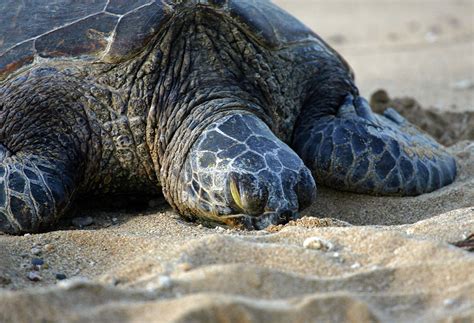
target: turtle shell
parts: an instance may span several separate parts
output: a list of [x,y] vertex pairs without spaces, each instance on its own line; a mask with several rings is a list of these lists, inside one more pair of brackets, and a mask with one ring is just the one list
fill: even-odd
[[[338,58],[344,65],[350,73],[352,77],[354,77],[352,69],[343,57],[314,32],[297,19],[279,7],[268,0],[229,0],[224,2],[226,2],[231,16],[245,26],[251,35],[263,44],[273,48],[279,48],[291,46],[293,44],[308,42],[315,43],[318,49]],[[214,0],[220,2],[225,1]]]
[[150,0],[28,0],[21,1],[13,0],[1,0],[0,5],[0,31],[0,80],[21,68],[33,64],[37,59],[75,58],[94,61],[101,60],[108,61],[129,56],[144,46],[153,36],[168,15],[162,2]]
[[95,61],[116,62],[135,54],[147,44],[173,14],[183,8],[191,9],[201,7],[210,8],[218,13],[229,17],[247,31],[253,38],[264,46],[278,48],[294,43],[312,41],[320,44],[320,48],[334,55],[338,55],[313,32],[296,19],[269,1],[262,0],[50,0],[1,0],[0,5],[0,31],[0,81],[9,75],[42,59],[75,59]]

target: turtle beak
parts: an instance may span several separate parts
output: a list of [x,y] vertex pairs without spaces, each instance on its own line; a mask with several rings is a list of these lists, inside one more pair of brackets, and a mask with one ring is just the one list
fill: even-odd
[[231,173],[229,180],[229,188],[230,194],[237,210],[250,215],[258,215],[263,213],[268,197],[268,192],[266,188],[254,184],[258,180],[250,174],[241,174]]

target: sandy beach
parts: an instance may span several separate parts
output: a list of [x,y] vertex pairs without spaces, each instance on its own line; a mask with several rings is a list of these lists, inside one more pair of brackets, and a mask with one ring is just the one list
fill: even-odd
[[[0,235],[0,322],[474,322],[474,253],[452,245],[474,233],[474,20],[474,1],[342,0],[332,1],[310,0],[276,0],[280,5],[297,16],[316,31],[344,56],[353,68],[361,90],[378,112],[390,105],[443,143],[458,160],[459,174],[455,183],[435,192],[416,197],[377,197],[346,193],[318,187],[318,198],[312,206],[304,211],[302,219],[261,231],[242,231],[222,227],[208,228],[182,220],[160,197],[133,207],[78,208],[53,232],[20,236]],[[71,219],[80,217],[87,225],[82,227]],[[36,276],[32,277],[32,261],[36,263]]]

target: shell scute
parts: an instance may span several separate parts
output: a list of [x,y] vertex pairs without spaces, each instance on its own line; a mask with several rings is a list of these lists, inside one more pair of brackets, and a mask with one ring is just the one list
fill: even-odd
[[166,21],[167,15],[162,5],[160,5],[155,2],[139,8],[123,16],[118,24],[114,34],[114,38],[108,51],[104,58],[105,61],[110,62],[116,62],[127,58],[135,54],[143,48],[153,37],[160,29],[164,21]]
[[0,80],[6,77],[10,74],[23,67],[29,65],[33,63],[35,54],[33,40],[26,42],[21,44],[15,47],[3,55],[0,55]]
[[150,3],[154,1],[148,0],[133,0],[135,1],[127,0],[110,0],[107,5],[105,11],[111,13],[115,14],[122,15],[126,14],[136,9],[137,8]]
[[119,18],[115,16],[105,13],[99,13],[99,14],[86,18],[63,28],[58,29],[50,33],[45,34],[36,40],[35,46],[39,56],[44,58],[65,57],[77,57],[85,55],[91,57],[100,56],[107,47],[108,40],[117,24]]
[[313,40],[318,38],[315,33],[298,20],[271,2],[266,0],[233,0],[228,2],[229,12],[231,16],[242,24],[247,27],[248,31],[254,35],[260,41],[271,47],[282,47],[290,43],[299,42],[309,40]]
[[0,3],[0,56],[8,49],[35,37],[72,23],[85,17],[101,12],[108,0],[50,0],[46,1],[30,0],[25,0],[21,1],[15,0],[2,0]]

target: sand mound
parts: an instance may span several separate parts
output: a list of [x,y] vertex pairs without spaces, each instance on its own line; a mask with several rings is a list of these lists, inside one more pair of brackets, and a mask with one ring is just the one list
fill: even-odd
[[[0,322],[62,321],[81,322],[97,321],[112,322],[172,321],[177,322],[243,322],[386,321],[395,322],[474,321],[474,254],[451,245],[474,232],[474,139],[465,120],[473,120],[470,114],[440,112],[404,107],[407,99],[384,102],[399,109],[415,122],[420,119],[435,136],[453,144],[449,149],[459,159],[460,175],[455,183],[439,191],[418,197],[401,198],[373,197],[321,189],[318,201],[305,213],[306,217],[283,226],[276,226],[260,232],[249,232],[220,228],[207,228],[183,221],[164,204],[154,201],[146,211],[79,211],[80,216],[94,218],[94,224],[81,230],[71,229],[68,224],[60,231],[17,237],[0,235],[0,301]],[[41,258],[45,263],[38,272],[42,279],[33,283],[29,278],[32,258]],[[435,132],[449,120],[449,134]],[[68,279],[59,282],[57,274],[64,274]]]
[[[58,251],[83,248],[76,252],[76,265],[88,279],[71,279],[46,288],[2,292],[0,306],[0,321],[80,321],[141,322],[145,321],[208,322],[213,321],[248,322],[335,321],[431,321],[450,318],[472,318],[474,314],[472,289],[474,288],[473,255],[446,243],[464,236],[466,229],[474,227],[474,210],[460,209],[411,225],[384,227],[365,226],[326,227],[308,226],[305,220],[281,228],[276,232],[247,233],[191,227],[183,223],[160,225],[173,220],[160,214],[150,215],[137,221],[131,220],[112,229],[51,233],[39,236],[41,240],[56,241]],[[332,249],[325,251],[303,247],[304,241],[312,237],[317,237],[332,244]],[[99,259],[104,257],[94,252],[106,247],[110,254],[99,264]],[[59,266],[49,254],[44,257],[51,266]],[[158,247],[160,239],[165,235],[165,246]],[[155,234],[145,233],[145,227],[156,230]],[[4,237],[1,244],[12,247],[13,241],[8,244]],[[89,268],[91,261],[97,261],[91,273]],[[176,234],[174,243],[169,240],[172,232]],[[102,237],[109,234],[106,246]],[[91,241],[89,245],[83,246],[83,241]],[[77,259],[83,259],[83,265]]]

